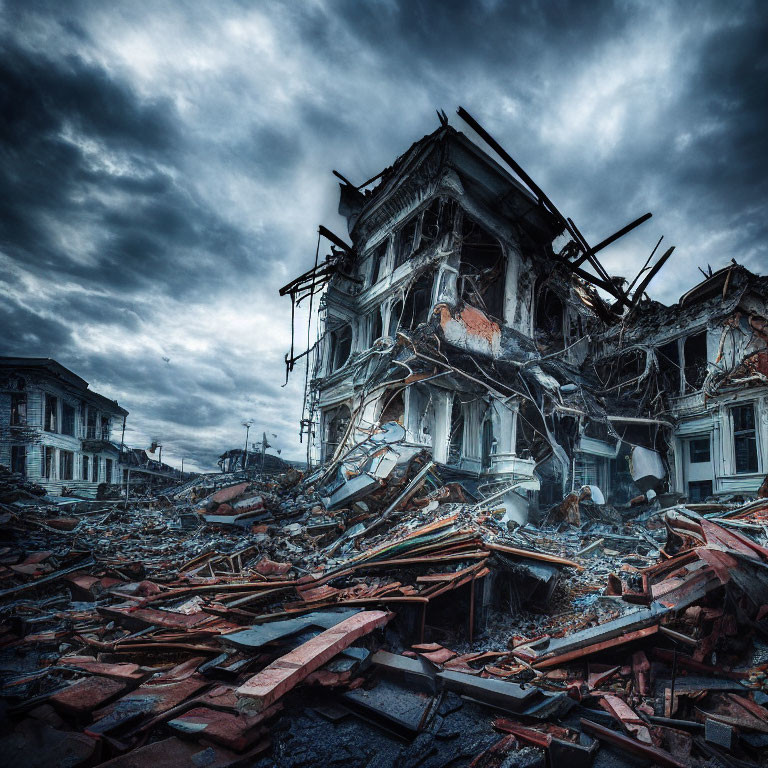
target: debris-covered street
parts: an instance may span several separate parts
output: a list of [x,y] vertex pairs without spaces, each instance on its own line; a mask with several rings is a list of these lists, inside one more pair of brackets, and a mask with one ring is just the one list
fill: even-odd
[[311,478],[296,471],[264,480],[214,474],[152,498],[123,501],[51,501],[10,473],[2,477],[2,692],[5,715],[13,724],[0,747],[8,765],[278,765],[484,766],[523,765],[741,765],[758,763],[768,740],[768,548],[768,498],[742,504],[698,504],[661,509],[658,501],[608,513],[588,500],[578,501],[580,525],[545,518],[540,525],[510,523],[494,501],[475,500],[459,483],[442,483],[436,470],[416,457],[368,508],[329,511]]

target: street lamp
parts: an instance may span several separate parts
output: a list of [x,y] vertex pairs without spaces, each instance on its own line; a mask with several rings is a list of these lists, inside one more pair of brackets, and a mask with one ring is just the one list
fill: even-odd
[[243,420],[242,424],[246,429],[245,445],[242,465],[244,471],[247,465],[248,449],[248,437],[250,428],[253,423],[253,419]]

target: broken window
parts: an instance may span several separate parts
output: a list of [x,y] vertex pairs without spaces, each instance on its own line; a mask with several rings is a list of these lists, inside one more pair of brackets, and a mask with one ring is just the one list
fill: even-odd
[[330,370],[335,371],[342,367],[347,361],[351,353],[352,337],[352,332],[350,324],[346,324],[331,332],[330,337]]
[[384,263],[387,251],[388,240],[386,237],[375,249],[372,255],[371,280],[371,284],[375,284],[383,275]]
[[399,300],[391,307],[388,330],[388,336],[395,338],[400,321],[403,310],[403,303]]
[[45,431],[54,432],[58,432],[58,399],[54,396],[46,394],[45,397],[45,414],[44,427]]
[[105,482],[109,484],[113,482],[113,459],[105,459]]
[[394,267],[395,269],[406,262],[418,245],[417,239],[418,237],[419,217],[417,214],[407,221],[403,226],[397,236],[396,243],[396,253]]
[[109,441],[110,437],[110,421],[108,417],[101,417],[101,439],[105,441]]
[[73,452],[69,451],[61,450],[59,452],[59,480],[73,480],[74,455]]
[[382,424],[390,422],[397,422],[403,425],[404,419],[404,400],[402,389],[393,394],[388,390],[384,396],[384,406],[381,414],[379,418],[379,423]]
[[660,382],[663,389],[675,394],[680,394],[680,358],[679,354],[678,341],[674,340],[656,349],[656,356],[659,368]]
[[734,449],[735,461],[735,470],[737,474],[758,472],[757,438],[756,431],[754,406],[750,404],[731,408],[733,424]]
[[448,464],[459,464],[463,450],[464,428],[465,421],[463,405],[458,396],[454,396],[451,411],[451,426],[449,446]]
[[23,446],[16,445],[11,447],[11,471],[26,477],[26,447]]
[[538,343],[546,348],[553,346],[564,346],[563,329],[564,306],[557,294],[545,287],[539,293],[535,317],[535,336]]
[[472,305],[497,318],[503,318],[505,265],[503,251],[498,240],[468,216],[464,215],[462,226],[461,259],[459,274],[459,285],[462,301]]
[[427,321],[427,313],[431,305],[432,291],[432,287],[434,279],[432,274],[423,274],[413,285],[407,295],[400,324],[405,329],[412,328],[421,323]]
[[81,475],[82,479],[86,481],[89,480],[89,455],[82,455],[82,471]]
[[27,421],[27,393],[11,393],[11,417],[10,424],[13,426],[17,426],[26,425]]
[[98,482],[99,474],[99,457],[94,455],[92,463],[92,482]]
[[440,198],[434,198],[423,213],[421,231],[421,243],[429,243],[434,241],[440,235],[440,224],[441,202]]
[[700,438],[689,440],[689,457],[690,463],[705,463],[710,461],[710,441],[708,437],[704,438]]
[[706,376],[707,370],[707,337],[706,330],[686,338],[684,345],[685,379],[689,387],[696,391],[700,389]]
[[62,402],[62,409],[61,433],[67,435],[74,436],[75,432],[75,407],[68,403]]
[[376,307],[371,313],[370,319],[371,327],[371,344],[382,336],[382,317],[380,308]]
[[324,416],[323,462],[331,459],[346,433],[352,413],[346,405],[341,405],[326,412]]

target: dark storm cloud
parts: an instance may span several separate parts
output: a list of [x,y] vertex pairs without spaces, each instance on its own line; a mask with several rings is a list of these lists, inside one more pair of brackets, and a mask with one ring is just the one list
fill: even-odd
[[29,349],[56,349],[65,348],[71,343],[71,329],[65,319],[59,320],[43,317],[21,305],[10,302],[6,299],[0,297],[0,327],[2,331],[3,345],[2,350],[4,354],[24,356],[29,354]]
[[[182,258],[189,268],[209,267],[212,252],[219,257],[216,269],[209,269],[207,284],[225,279],[221,269],[242,270],[249,261],[241,234],[195,197],[193,190],[180,188],[162,166],[179,162],[177,150],[183,140],[174,107],[165,99],[143,100],[125,83],[110,77],[107,72],[72,55],[54,61],[43,54],[33,54],[5,41],[0,58],[0,136],[3,146],[3,161],[0,167],[0,197],[5,201],[0,213],[0,243],[11,252],[24,253],[26,267],[57,271],[84,284],[136,293],[159,282],[175,292],[193,291],[200,284],[178,270]],[[87,228],[97,224],[89,245],[95,253],[95,259],[84,261],[62,249],[57,240],[57,221]],[[98,156],[101,150],[116,155],[116,161]],[[113,169],[105,162],[125,164],[125,168]],[[88,155],[88,142],[95,142],[96,148]]]
[[501,142],[594,242],[650,209],[655,218],[602,255],[611,272],[632,276],[660,234],[678,250],[650,292],[668,303],[690,286],[695,265],[723,266],[732,258],[764,272],[768,167],[764,148],[767,16],[760,3],[540,2],[370,1],[231,3],[90,2],[0,4],[0,154],[0,353],[53,356],[130,409],[128,438],[142,445],[151,434],[163,437],[164,454],[210,466],[219,452],[243,441],[242,418],[255,417],[254,431],[278,432],[288,455],[298,459],[304,450],[295,439],[303,383],[299,372],[283,390],[283,354],[288,343],[289,303],[277,298],[276,288],[311,265],[320,221],[343,235],[346,224],[335,215],[337,186],[331,168],[361,182],[379,171],[436,125],[434,108],[444,108],[457,128],[472,134],[453,113],[461,103]]

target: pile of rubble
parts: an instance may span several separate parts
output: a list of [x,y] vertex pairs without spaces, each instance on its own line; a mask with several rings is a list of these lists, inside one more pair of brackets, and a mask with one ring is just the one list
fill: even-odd
[[417,766],[587,765],[741,766],[765,760],[768,731],[768,498],[741,504],[692,505],[661,509],[658,499],[625,511],[600,509],[579,492],[534,524],[514,521],[519,499],[532,490],[530,481],[513,483],[483,497],[467,483],[443,482],[428,457],[418,450],[389,461],[386,424],[373,444],[306,478],[294,470],[267,481],[208,475],[151,500],[82,501],[23,496],[0,504],[0,666],[4,720],[0,748],[9,765],[124,766],[233,766],[390,765]]

